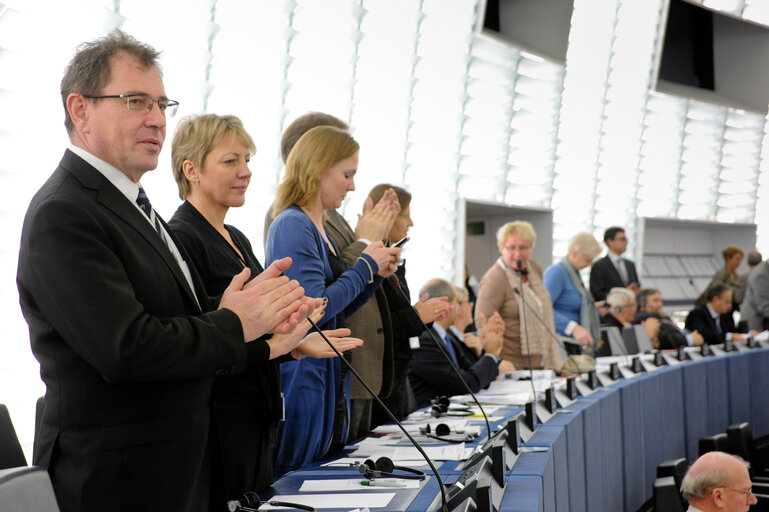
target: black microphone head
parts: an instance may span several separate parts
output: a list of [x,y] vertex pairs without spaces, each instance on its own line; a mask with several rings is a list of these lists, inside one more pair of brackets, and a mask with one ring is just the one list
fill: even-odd
[[517,260],[516,258],[516,266],[518,270],[522,270],[523,268],[522,259],[518,258]]
[[400,286],[400,282],[398,276],[394,273],[387,278],[391,285],[395,287],[396,287]]

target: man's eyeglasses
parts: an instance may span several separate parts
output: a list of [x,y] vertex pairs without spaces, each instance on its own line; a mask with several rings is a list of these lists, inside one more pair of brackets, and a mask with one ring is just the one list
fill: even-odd
[[728,487],[721,487],[725,489],[730,490],[743,494],[747,497],[749,497],[752,493],[752,487],[746,490]]
[[124,99],[126,103],[126,108],[130,111],[139,114],[148,114],[156,102],[160,111],[163,116],[172,117],[176,114],[179,103],[176,101],[163,98],[156,100],[145,94],[121,94],[119,95],[84,95],[84,97],[91,99],[100,99],[111,98]]

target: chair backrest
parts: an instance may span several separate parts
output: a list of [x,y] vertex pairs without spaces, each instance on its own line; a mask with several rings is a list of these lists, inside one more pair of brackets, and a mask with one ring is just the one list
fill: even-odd
[[751,464],[752,468],[758,471],[764,470],[760,467],[760,462],[756,456],[754,440],[751,428],[747,422],[735,424],[728,427],[726,432],[732,453],[739,456]]
[[611,355],[627,355],[627,352],[623,338],[619,328],[612,326],[601,327],[601,333],[605,342],[607,342],[610,349]]
[[[675,484],[675,488],[679,490],[688,466],[686,458],[679,458],[677,459],[671,459],[664,461],[657,466],[656,478],[673,477]],[[688,506],[682,496],[681,499],[681,504],[684,509]]]
[[639,352],[644,353],[651,352],[654,348],[651,339],[650,339],[645,327],[642,325],[633,325],[633,329],[635,333],[636,341],[638,346]]
[[629,355],[634,355],[639,353],[639,349],[635,330],[633,325],[628,325],[623,327],[622,331],[622,335],[624,343],[626,350]]
[[15,431],[8,409],[4,404],[0,404],[0,469],[12,468],[22,466],[26,466],[27,462]]
[[7,511],[15,510],[29,512],[60,512],[54,493],[48,473],[41,468],[32,466],[0,470],[0,510]]
[[698,455],[700,456],[708,452],[717,451],[731,453],[731,449],[727,434],[723,433],[701,438],[698,444]]
[[676,512],[684,512],[679,490],[677,489],[674,477],[670,476],[667,477],[657,478],[654,483],[653,496],[655,511]]

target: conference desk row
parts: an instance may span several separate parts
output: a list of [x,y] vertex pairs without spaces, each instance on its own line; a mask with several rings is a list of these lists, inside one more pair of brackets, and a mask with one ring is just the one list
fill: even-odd
[[[732,423],[749,422],[756,436],[769,435],[769,349],[757,348],[663,367],[654,371],[619,380],[575,401],[543,424],[539,424],[532,437],[523,445],[543,447],[542,451],[520,453],[512,469],[508,471],[500,511],[507,512],[635,512],[650,498],[658,464],[664,460],[685,457],[691,462],[697,457],[698,439],[722,432]],[[428,478],[419,489],[399,490],[387,506],[373,510],[426,511],[434,507],[439,488],[436,478]],[[296,495],[304,479],[361,477],[355,468],[309,468],[295,472],[273,483],[273,495]],[[445,461],[437,468],[446,485],[454,482],[461,474],[456,461]],[[523,410],[519,407],[500,409],[505,417],[492,424],[492,428],[500,427]],[[330,510],[350,510],[346,507]]]

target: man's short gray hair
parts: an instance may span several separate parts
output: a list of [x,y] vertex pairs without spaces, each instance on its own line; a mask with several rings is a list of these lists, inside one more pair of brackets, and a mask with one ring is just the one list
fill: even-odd
[[[707,496],[713,488],[726,485],[730,479],[730,474],[725,468],[712,468],[698,472],[693,475],[688,470],[683,479],[680,490],[685,499],[689,500],[693,498],[703,498]],[[746,469],[750,469],[750,464],[737,456],[732,456],[741,462],[745,465]]]
[[455,293],[454,286],[449,282],[445,280],[436,278],[431,280],[424,284],[419,294],[420,297],[427,293],[429,298],[443,297],[447,297],[450,302],[455,298]]
[[610,290],[606,297],[606,301],[610,306],[615,307],[619,307],[623,306],[626,301],[635,302],[635,293],[629,289],[620,287],[615,287]]

